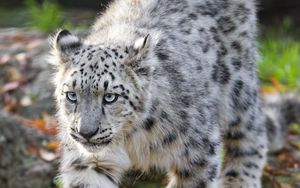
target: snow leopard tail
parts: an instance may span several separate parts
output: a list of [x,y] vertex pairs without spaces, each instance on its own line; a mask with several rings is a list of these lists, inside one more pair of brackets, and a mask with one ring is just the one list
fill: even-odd
[[280,149],[284,146],[286,139],[289,124],[296,123],[300,124],[300,97],[294,94],[280,95],[282,94],[269,94],[264,96],[262,101],[263,105],[263,111],[266,115],[266,125],[268,133],[269,149],[271,151],[275,151]]

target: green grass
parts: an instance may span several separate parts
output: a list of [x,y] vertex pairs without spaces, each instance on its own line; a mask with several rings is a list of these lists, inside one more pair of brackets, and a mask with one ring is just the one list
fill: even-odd
[[271,79],[275,79],[285,86],[289,89],[297,90],[300,91],[300,38],[296,38],[300,32],[298,28],[293,25],[290,18],[285,18],[279,27],[263,28],[264,33],[260,39],[260,43],[261,61],[258,62],[259,77],[263,84],[271,84]]
[[53,30],[59,27],[63,24],[63,16],[61,8],[59,7],[57,3],[48,1],[44,1],[42,4],[38,4],[35,0],[26,0],[25,2],[26,6],[26,10],[28,11],[29,18],[28,25],[29,27],[37,29],[44,32],[48,32]]
[[289,37],[272,35],[269,35],[262,39],[260,44],[261,60],[258,65],[259,73],[259,77],[262,81],[262,82],[266,84],[270,83],[270,79],[274,78],[284,85],[289,88],[296,89],[300,89],[300,42],[296,40]]

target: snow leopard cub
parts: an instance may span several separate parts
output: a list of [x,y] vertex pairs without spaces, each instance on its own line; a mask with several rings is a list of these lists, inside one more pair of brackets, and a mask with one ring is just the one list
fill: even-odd
[[[169,178],[168,188],[260,188],[261,170],[265,162],[267,147],[266,118],[260,107],[255,61],[257,57],[255,4],[253,0],[119,0],[113,2],[101,16],[97,19],[88,36],[82,39],[65,30],[58,31],[53,40],[53,62],[56,68],[55,80],[58,117],[60,124],[60,136],[63,153],[61,164],[61,175],[63,179],[64,187],[105,188],[116,188],[125,172],[130,169],[145,171],[154,168],[165,170]],[[221,169],[221,147],[225,150],[225,158]]]

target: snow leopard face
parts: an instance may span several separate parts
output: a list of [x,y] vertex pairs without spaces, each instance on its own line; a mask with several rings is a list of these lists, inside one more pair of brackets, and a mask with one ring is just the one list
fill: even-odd
[[59,75],[55,81],[56,89],[56,98],[59,105],[59,117],[60,123],[68,137],[90,151],[96,151],[99,147],[103,147],[109,144],[122,141],[128,132],[132,131],[135,126],[139,124],[138,118],[144,110],[147,99],[147,93],[144,93],[145,86],[142,81],[149,76],[150,72],[149,67],[141,66],[137,57],[142,53],[146,47],[149,36],[139,39],[133,46],[125,47],[106,47],[99,45],[88,45],[81,42],[79,38],[70,34],[68,31],[64,30],[59,32],[54,40],[54,49],[59,62],[56,74]]

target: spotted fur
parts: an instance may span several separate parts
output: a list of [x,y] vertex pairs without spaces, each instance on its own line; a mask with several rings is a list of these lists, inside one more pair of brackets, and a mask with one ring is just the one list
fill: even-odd
[[[56,88],[55,95],[57,100],[61,145],[64,153],[61,164],[61,174],[65,188],[76,187],[94,188],[98,187],[109,188],[117,188],[124,173],[130,169],[145,171],[155,168],[165,171],[170,179],[167,188],[260,188],[261,170],[264,164],[267,150],[267,129],[280,129],[274,123],[278,118],[267,112],[268,107],[262,107],[259,97],[255,63],[257,58],[255,4],[253,0],[118,0],[111,4],[109,8],[97,19],[88,36],[81,39],[65,30],[57,32],[53,39],[53,63],[56,68],[54,79]],[[221,150],[223,146],[225,153],[224,163],[221,170]]]

